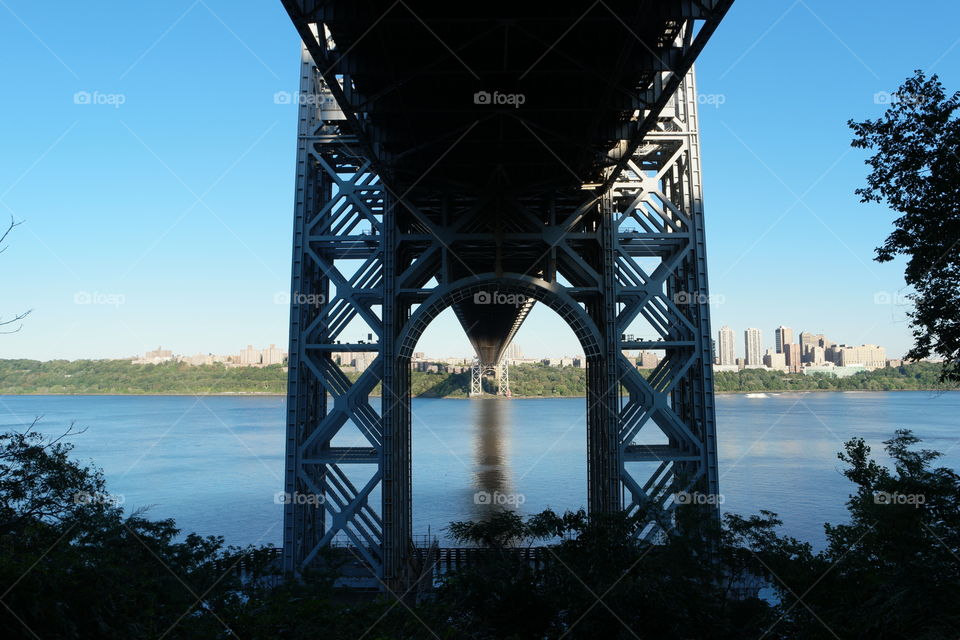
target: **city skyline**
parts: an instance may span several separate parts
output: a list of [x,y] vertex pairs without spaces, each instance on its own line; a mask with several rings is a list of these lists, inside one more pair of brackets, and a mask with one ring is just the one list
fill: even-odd
[[[796,333],[793,327],[780,325],[774,330],[774,341],[772,345],[763,341],[764,330],[754,327],[747,327],[743,333],[743,351],[737,349],[737,341],[732,339],[736,332],[730,327],[725,325],[716,331],[714,358],[717,363],[722,365],[735,364],[739,360],[743,360],[744,364],[750,365],[763,364],[763,358],[769,352],[787,355],[784,347],[796,345],[804,357],[810,349],[821,348],[825,351],[831,346],[842,346],[847,347],[876,345],[879,343],[863,342],[857,345],[855,341],[849,342],[837,342],[828,338],[826,333],[814,333],[806,331]],[[748,354],[748,342],[752,339],[756,339],[756,359],[751,359]],[[725,339],[731,346],[731,350],[727,351],[724,346]],[[901,359],[902,354],[893,354],[891,359]],[[782,330],[787,339],[782,342],[780,336]]]

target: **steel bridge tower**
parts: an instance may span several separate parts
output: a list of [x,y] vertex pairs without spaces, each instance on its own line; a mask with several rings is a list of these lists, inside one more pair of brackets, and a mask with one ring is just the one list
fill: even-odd
[[[679,491],[717,494],[718,484],[710,329],[696,92],[692,64],[733,0],[655,2],[638,16],[635,3],[606,2],[582,22],[574,15],[556,17],[557,33],[569,33],[553,45],[521,40],[509,59],[497,37],[487,47],[455,15],[419,15],[402,3],[376,17],[351,3],[283,0],[304,44],[301,66],[292,273],[285,479],[287,493],[319,496],[319,501],[289,500],[284,513],[284,567],[295,574],[321,560],[326,549],[347,547],[377,585],[405,590],[423,574],[412,542],[410,357],[421,334],[441,311],[452,306],[483,364],[497,363],[535,302],[552,307],[574,330],[587,360],[587,505],[590,512],[675,510]],[[373,363],[353,382],[332,360],[333,352],[372,352]],[[520,28],[547,20],[541,15],[521,15],[504,23],[498,15],[479,15],[474,30]],[[661,353],[660,365],[645,377],[624,353],[643,349]],[[493,83],[525,103],[498,105]],[[660,531],[652,520],[635,534],[650,538]],[[579,93],[558,91],[561,71]],[[377,340],[353,343],[344,338],[370,332]],[[590,81],[595,93],[575,83]]]
[[478,397],[483,395],[483,378],[488,375],[494,376],[497,388],[496,395],[500,396],[511,397],[511,393],[509,379],[509,362],[507,358],[502,358],[499,362],[493,365],[482,364],[479,359],[474,359],[471,368],[471,376],[470,397]]

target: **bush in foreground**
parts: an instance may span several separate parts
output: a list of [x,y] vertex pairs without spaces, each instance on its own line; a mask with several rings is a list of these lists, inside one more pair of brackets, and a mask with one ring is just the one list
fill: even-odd
[[[915,638],[931,640],[960,637],[960,477],[951,470],[934,466],[938,453],[917,448],[918,438],[901,430],[885,443],[893,468],[878,465],[864,441],[853,438],[839,455],[855,491],[848,500],[849,523],[826,526],[828,546],[822,551],[776,532],[780,522],[770,511],[747,518],[729,514],[719,524],[690,507],[677,512],[677,531],[654,544],[633,538],[632,532],[645,517],[664,518],[665,513],[588,517],[583,511],[561,515],[548,511],[524,518],[507,510],[484,522],[452,523],[450,533],[463,544],[482,548],[485,560],[446,576],[432,597],[417,603],[388,596],[370,600],[347,599],[333,591],[331,575],[311,575],[296,583],[271,579],[270,550],[226,548],[219,537],[180,536],[172,520],[152,521],[142,513],[125,514],[110,498],[101,473],[70,460],[71,446],[58,439],[50,441],[31,430],[0,435],[0,612],[5,638],[317,638],[591,638]],[[751,576],[763,576],[777,593],[770,601],[734,595]],[[538,567],[519,559],[515,547],[542,545]],[[234,568],[243,560],[247,574],[242,582]]]

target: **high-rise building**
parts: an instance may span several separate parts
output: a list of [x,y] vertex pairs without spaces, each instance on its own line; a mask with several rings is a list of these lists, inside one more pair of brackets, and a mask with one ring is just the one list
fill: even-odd
[[792,328],[780,325],[775,331],[775,349],[776,353],[785,353],[784,346],[793,343],[793,332]]
[[239,356],[239,363],[244,366],[257,365],[261,364],[261,353],[259,349],[255,349],[252,345],[248,345],[246,349],[241,349]]
[[763,363],[765,366],[775,370],[786,371],[785,353],[778,353],[772,350],[768,349],[763,357]]
[[839,345],[839,362],[835,363],[839,366],[863,365],[866,369],[870,370],[886,366],[886,359],[885,348],[875,345],[869,345],[865,344],[860,346],[855,346]]
[[270,344],[267,348],[261,350],[261,364],[266,365],[282,364],[288,355],[274,344]]
[[658,365],[660,360],[656,353],[645,351],[641,351],[636,361],[639,369],[655,369]]
[[801,332],[799,338],[799,344],[801,355],[803,362],[809,362],[809,353],[813,346],[819,346],[819,340],[816,335],[809,332]]
[[744,333],[745,341],[745,365],[762,365],[762,334],[760,329],[756,328],[747,328]]
[[808,356],[808,362],[816,366],[819,366],[825,364],[825,351],[823,347],[817,345],[811,347]]
[[736,365],[735,340],[733,330],[728,326],[722,326],[718,333],[718,346],[719,352],[718,356],[720,365]]
[[524,359],[524,355],[520,346],[520,345],[512,341],[505,351],[504,355],[506,359],[511,360],[520,360]]
[[800,373],[802,366],[800,347],[797,343],[789,343],[784,345],[784,351],[785,363],[790,373]]

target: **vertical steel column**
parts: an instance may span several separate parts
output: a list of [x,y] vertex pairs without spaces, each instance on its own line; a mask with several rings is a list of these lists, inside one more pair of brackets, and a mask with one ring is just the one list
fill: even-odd
[[695,292],[686,308],[691,323],[698,329],[696,350],[697,360],[684,384],[675,390],[675,402],[680,402],[689,413],[688,419],[704,443],[701,462],[704,472],[704,490],[715,497],[719,492],[714,395],[713,362],[704,222],[697,94],[694,69],[690,69],[678,92],[677,105],[682,114],[681,119],[685,124],[683,132],[688,150],[683,175],[682,206],[690,218],[692,238],[689,257],[684,265],[686,292]]
[[600,296],[593,306],[594,317],[601,334],[601,356],[588,363],[588,410],[588,507],[592,513],[613,512],[622,509],[622,500],[620,480],[622,461],[619,443],[620,379],[618,375],[621,335],[617,325],[617,308],[618,286],[616,280],[617,241],[615,219],[610,192],[601,199],[598,222],[598,230],[600,242],[600,265],[599,273],[601,280]]
[[397,276],[398,264],[398,221],[401,203],[389,195],[384,202],[382,252],[383,279],[382,284],[382,318],[383,326],[380,357],[382,361],[381,411],[383,430],[382,474],[383,560],[383,581],[390,589],[404,593],[407,589],[406,563],[409,557],[412,529],[410,360],[400,356],[398,338],[406,320],[406,308],[398,298]]
[[[326,393],[303,364],[303,329],[313,321],[317,314],[316,305],[300,304],[307,294],[326,298],[329,293],[329,280],[306,256],[308,229],[317,211],[317,195],[324,199],[329,197],[330,184],[315,172],[308,148],[307,136],[317,125],[316,108],[301,102],[299,109],[295,208],[294,213],[288,363],[288,380],[284,491],[286,500],[283,513],[283,567],[285,572],[294,572],[303,560],[305,553],[315,546],[324,532],[325,520],[323,511],[297,502],[295,496],[309,491],[299,477],[301,465],[300,444],[304,440],[306,426],[313,423],[326,414]],[[302,51],[300,89],[304,95],[311,95],[315,91],[312,59],[304,47]],[[317,481],[322,487],[324,481],[321,476]]]

